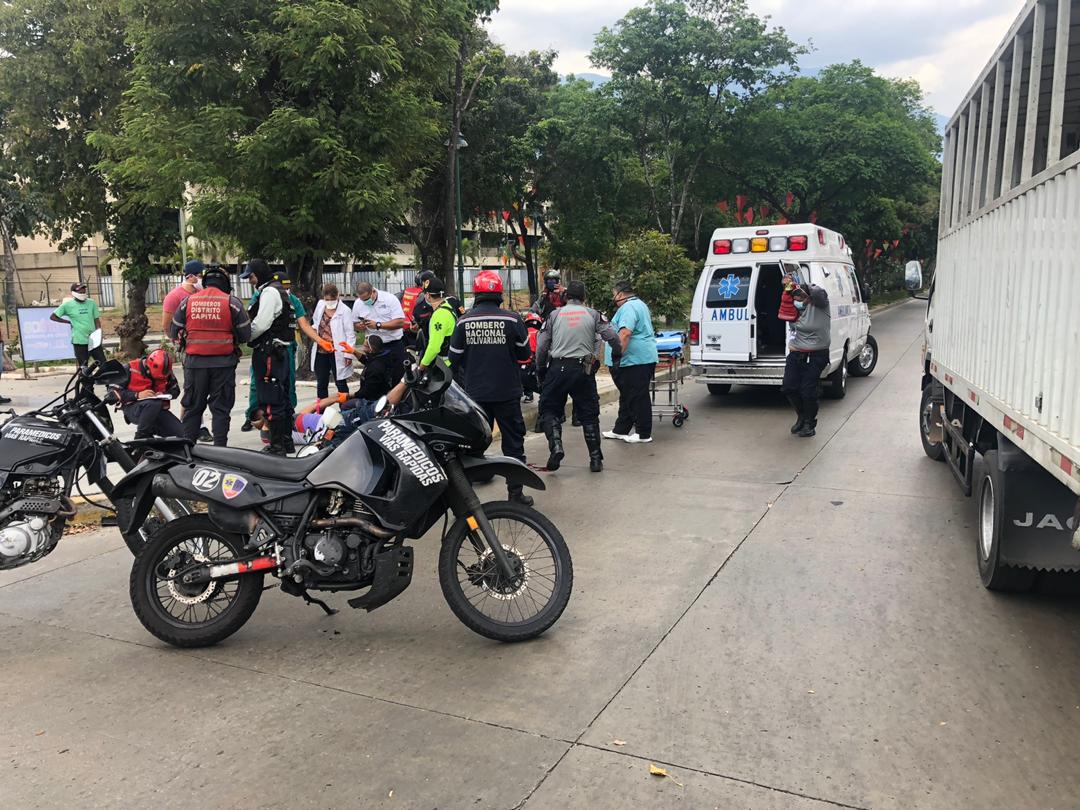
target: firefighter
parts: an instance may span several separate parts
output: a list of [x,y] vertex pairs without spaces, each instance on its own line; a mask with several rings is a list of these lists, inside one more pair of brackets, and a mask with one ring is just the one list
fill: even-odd
[[[518,364],[530,359],[529,337],[519,314],[502,308],[503,284],[498,272],[489,270],[478,273],[473,282],[475,305],[458,320],[450,342],[450,358],[457,380],[484,411],[490,424],[498,424],[502,437],[502,450],[505,455],[526,461],[524,444],[525,428],[521,407],[522,388]],[[523,493],[521,485],[508,484],[509,500],[528,506],[533,505],[533,499]]]
[[184,435],[194,442],[199,435],[204,412],[209,405],[214,446],[226,446],[231,419],[230,414],[235,401],[235,372],[240,354],[240,345],[250,339],[251,325],[248,315],[239,299],[231,294],[231,282],[227,274],[215,265],[205,269],[202,278],[203,288],[182,301],[170,325],[169,337],[180,344],[184,353],[184,385],[182,401]]
[[552,269],[545,272],[544,281],[545,289],[530,310],[536,313],[545,320],[557,309],[564,306],[566,289],[561,283],[561,276],[558,270]]
[[182,422],[170,411],[170,400],[180,396],[180,387],[173,373],[173,361],[167,350],[158,348],[145,357],[130,361],[128,386],[116,390],[126,423],[136,425],[135,439],[142,439],[156,436],[165,437],[184,437]]
[[297,326],[296,314],[283,284],[262,259],[251,259],[246,269],[258,291],[258,299],[249,312],[251,319],[250,344],[253,350],[252,361],[255,378],[257,405],[268,423],[270,441],[267,451],[277,455],[286,455],[296,451],[292,436],[293,408],[290,392],[289,343],[293,340]]
[[536,363],[544,379],[539,406],[540,419],[549,443],[548,470],[557,470],[564,456],[562,433],[563,414],[568,395],[573,401],[575,415],[580,419],[590,458],[590,471],[599,473],[603,468],[599,419],[600,406],[595,377],[600,364],[597,355],[600,340],[607,342],[616,358],[621,354],[621,345],[618,335],[612,326],[599,312],[584,305],[586,295],[584,283],[573,280],[566,289],[566,305],[555,310],[545,322],[537,342]]

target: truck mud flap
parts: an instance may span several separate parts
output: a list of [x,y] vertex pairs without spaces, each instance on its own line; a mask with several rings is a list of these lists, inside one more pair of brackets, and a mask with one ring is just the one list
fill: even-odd
[[373,583],[369,591],[364,595],[348,600],[350,606],[357,609],[363,608],[369,612],[391,601],[403,592],[411,582],[413,566],[413,548],[406,546],[392,546],[374,555],[375,569]]
[[1003,497],[1001,548],[1001,561],[1011,566],[1048,571],[1080,571],[1080,553],[1072,543],[1080,501],[1075,494],[1008,442],[1002,441],[999,445],[998,465],[1003,477],[1004,485],[999,497]]

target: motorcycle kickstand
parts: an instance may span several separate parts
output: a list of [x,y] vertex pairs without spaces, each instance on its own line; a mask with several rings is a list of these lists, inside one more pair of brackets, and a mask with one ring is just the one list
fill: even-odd
[[301,594],[300,594],[307,604],[314,604],[322,608],[326,615],[331,616],[340,612],[336,609],[332,608],[322,600],[311,596],[305,589]]

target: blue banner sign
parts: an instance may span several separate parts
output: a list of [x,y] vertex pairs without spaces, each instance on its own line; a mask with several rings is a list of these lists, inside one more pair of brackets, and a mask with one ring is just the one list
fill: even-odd
[[52,321],[49,316],[56,310],[52,307],[21,307],[17,309],[22,359],[25,363],[70,359],[74,359],[74,351],[71,341],[71,328],[69,324]]

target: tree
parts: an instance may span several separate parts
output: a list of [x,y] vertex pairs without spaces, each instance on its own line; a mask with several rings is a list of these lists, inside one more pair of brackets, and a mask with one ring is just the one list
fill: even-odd
[[29,189],[25,183],[19,181],[9,166],[10,162],[0,151],[0,251],[0,258],[4,271],[4,312],[14,313],[17,307],[16,286],[16,267],[14,253],[17,237],[31,235],[38,230],[47,217],[43,200],[40,195]]
[[[80,247],[92,235],[103,232],[108,240],[120,239],[126,246],[116,255],[146,257],[156,256],[162,241],[154,234],[124,225],[122,217],[134,205],[127,195],[138,183],[114,186],[100,169],[102,139],[119,129],[118,109],[128,84],[133,55],[126,38],[125,18],[118,0],[98,0],[92,4],[74,0],[28,0],[22,4],[0,4],[0,51],[9,55],[0,61],[0,109],[5,109],[3,152],[26,192],[41,203],[34,229],[42,228],[64,250]],[[130,355],[143,351],[147,266],[125,264],[123,272],[128,288],[128,311],[120,328],[123,352]],[[165,213],[160,208],[145,215],[159,219]],[[142,245],[131,241],[141,234],[148,238]]]
[[585,284],[588,297],[595,307],[603,309],[603,302],[610,301],[612,287],[617,280],[631,281],[638,295],[648,304],[652,313],[669,321],[685,318],[689,312],[691,293],[698,271],[697,264],[688,258],[683,248],[673,244],[668,236],[657,231],[651,230],[635,234],[619,242],[611,261],[586,263],[578,275]]
[[149,0],[125,0],[125,10],[133,21],[129,35],[138,55],[123,112],[123,131],[110,145],[113,176],[146,187],[138,201],[151,206],[186,199],[194,227],[206,235],[234,237],[246,253],[284,261],[299,295],[310,305],[321,283],[323,261],[331,257],[366,255],[387,249],[386,224],[400,221],[421,176],[421,164],[440,136],[431,88],[453,61],[457,32],[466,22],[467,0],[302,0],[288,4],[266,0],[210,0],[200,3],[163,4]]
[[[922,231],[933,236],[940,172],[937,156],[941,145],[932,113],[924,106],[922,92],[916,82],[892,80],[875,75],[872,69],[857,62],[826,67],[817,77],[799,77],[784,85],[771,88],[741,117],[726,142],[727,159],[719,165],[747,193],[793,223],[813,219],[845,234],[861,269],[882,249]],[[868,253],[862,248],[868,242],[875,245]]]
[[615,101],[621,127],[632,139],[650,195],[650,211],[658,229],[678,243],[690,208],[691,194],[701,164],[738,111],[764,90],[786,81],[802,49],[791,42],[782,29],[770,29],[767,20],[750,13],[745,0],[650,0],[646,6],[633,9],[612,28],[605,28],[597,35],[590,59],[596,66],[609,70],[613,76],[601,91]]

